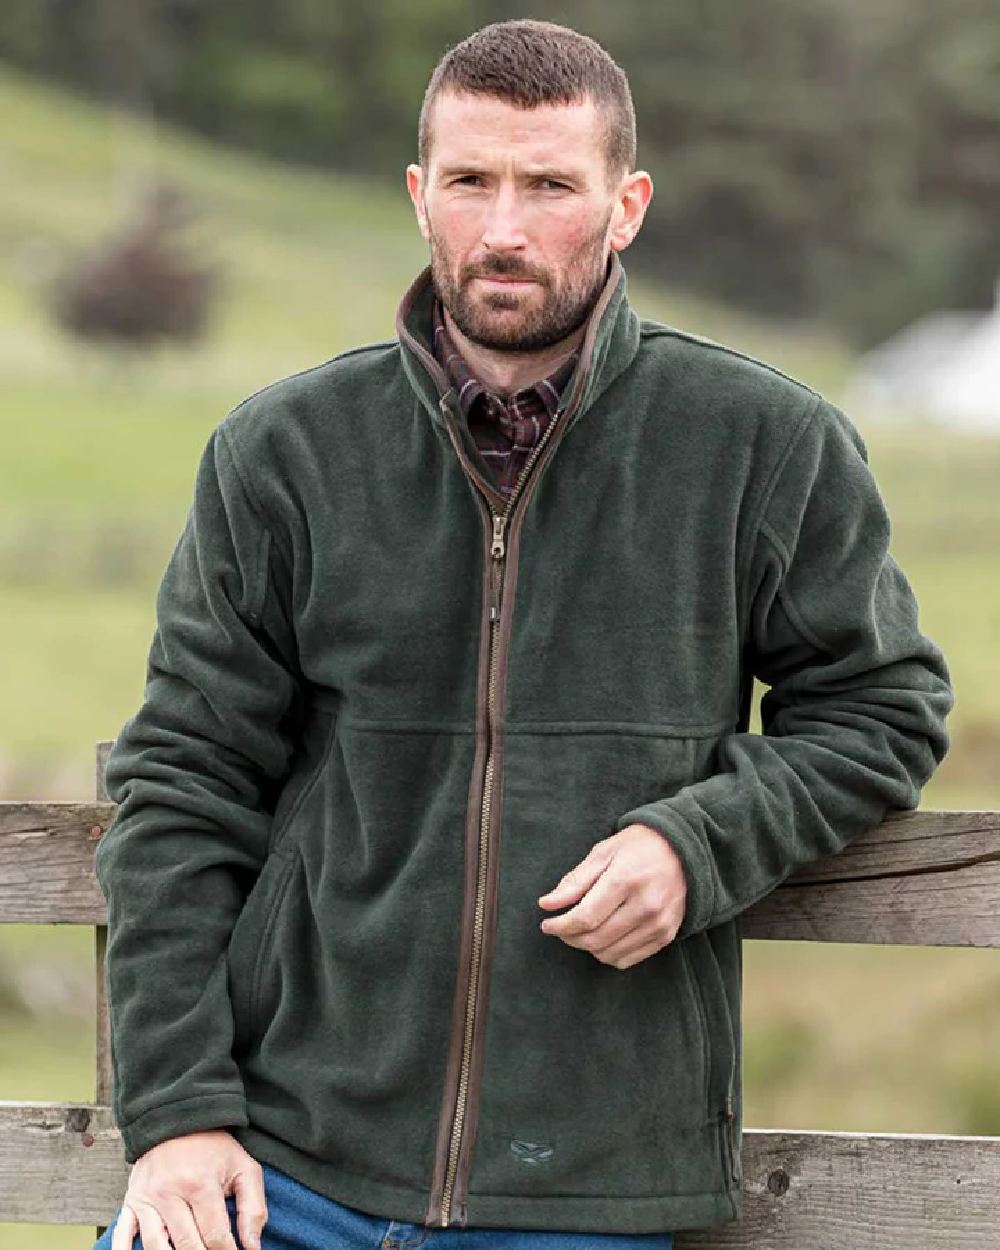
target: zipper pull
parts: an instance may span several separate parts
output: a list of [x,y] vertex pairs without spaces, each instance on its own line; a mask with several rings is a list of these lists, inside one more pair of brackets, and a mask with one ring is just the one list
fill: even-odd
[[493,515],[493,539],[490,554],[496,558],[503,558],[505,551],[503,532],[506,519],[506,515]]
[[493,538],[491,549],[492,556],[490,578],[491,589],[490,622],[498,621],[500,613],[500,561],[505,553],[503,533],[507,515],[493,515]]

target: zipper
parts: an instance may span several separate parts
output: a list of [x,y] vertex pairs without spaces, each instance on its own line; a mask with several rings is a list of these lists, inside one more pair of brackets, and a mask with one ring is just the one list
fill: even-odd
[[[487,725],[488,743],[481,802],[479,856],[474,913],[473,944],[458,1090],[442,1196],[441,1227],[448,1227],[466,1114],[475,1020],[479,993],[489,842],[489,829],[494,779],[494,759],[492,738],[495,710],[495,694],[500,616],[506,551],[505,530],[532,468],[552,434],[565,410],[557,409],[524,466],[503,512],[494,511],[490,496],[483,492],[492,522],[489,619],[490,623],[490,654],[488,676]],[[447,404],[443,398],[439,404],[447,422]]]
[[738,1184],[740,1179],[736,1169],[736,1154],[734,1140],[734,1125],[735,1115],[733,1104],[732,1095],[727,1092],[723,1117],[725,1125],[728,1163],[731,1179]]
[[441,1206],[437,1207],[437,1182],[432,1189],[428,1205],[443,1228],[450,1225],[462,1149],[463,1130],[466,1122],[484,939],[489,828],[494,778],[494,760],[492,736],[500,639],[499,634],[506,549],[505,530],[532,469],[547,443],[551,455],[553,430],[565,428],[581,405],[593,357],[597,332],[609,304],[622,282],[622,271],[616,255],[612,255],[612,274],[593,312],[581,349],[581,364],[565,404],[558,408],[529,458],[508,500],[477,469],[462,445],[447,396],[454,393],[447,375],[430,351],[407,329],[406,318],[423,286],[431,280],[429,266],[412,285],[397,310],[396,325],[400,343],[405,344],[421,362],[439,390],[438,407],[450,440],[467,477],[485,501],[484,519],[492,528],[489,598],[489,650],[487,694],[486,759],[480,803],[480,833],[472,945],[459,1074],[441,1190]]

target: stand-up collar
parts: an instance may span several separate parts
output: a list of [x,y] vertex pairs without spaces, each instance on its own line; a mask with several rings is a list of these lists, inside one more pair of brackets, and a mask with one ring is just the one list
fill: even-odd
[[[639,318],[628,302],[626,275],[617,253],[612,251],[607,281],[588,320],[576,367],[565,389],[560,407],[572,409],[569,422],[575,421],[632,361],[638,348],[640,332]],[[415,279],[401,300],[396,313],[396,329],[401,347],[403,365],[411,384],[436,422],[444,422],[439,404],[455,397],[448,375],[435,358],[432,347],[434,287],[429,264]]]

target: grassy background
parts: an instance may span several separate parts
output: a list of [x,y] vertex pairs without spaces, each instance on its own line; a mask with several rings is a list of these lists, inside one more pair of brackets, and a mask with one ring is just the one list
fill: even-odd
[[[93,743],[113,736],[140,700],[156,585],[187,511],[197,457],[212,427],[245,395],[271,379],[317,362],[350,345],[392,336],[395,304],[426,256],[402,188],[295,170],[230,152],[162,129],[155,132],[2,71],[0,75],[0,364],[4,453],[0,467],[0,683],[8,713],[0,730],[0,798],[84,798],[93,793]],[[1000,1099],[995,1040],[1000,1034],[1000,956],[993,952],[747,942],[746,955],[746,1112],[749,1125],[858,1130],[1000,1134]],[[996,550],[1000,440],[942,432],[930,426],[878,427],[852,412],[868,443],[870,460],[893,516],[893,549],[918,595],[922,625],[949,656],[958,693],[952,752],[924,793],[924,807],[999,807],[1000,689],[1000,588]],[[83,348],[60,337],[44,311],[45,286],[76,249],[115,228],[143,175],[168,176],[192,196],[201,214],[193,230],[200,247],[223,267],[225,290],[209,337],[195,349],[164,348],[139,357]],[[89,1099],[93,1093],[93,933],[89,929],[8,927],[0,932],[0,1098]],[[713,337],[762,357],[837,398],[853,364],[844,347],[819,331],[759,322],[675,292],[651,288],[634,276],[629,289],[640,313]],[[0,1225],[4,1250],[82,1250],[93,1242],[93,1229]]]

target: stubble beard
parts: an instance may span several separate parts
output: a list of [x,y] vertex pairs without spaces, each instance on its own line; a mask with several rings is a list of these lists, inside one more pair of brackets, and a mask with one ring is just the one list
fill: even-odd
[[[608,255],[603,244],[611,213],[579,250],[559,287],[553,287],[550,275],[525,265],[519,258],[500,253],[492,254],[479,264],[463,266],[457,276],[447,247],[428,221],[432,277],[437,294],[459,330],[470,341],[489,349],[515,353],[543,350],[568,337],[587,320],[605,285]],[[529,303],[536,295],[497,291],[473,295],[475,276],[501,276],[533,279],[545,294],[540,305]],[[524,309],[518,316],[508,317],[497,314]]]

